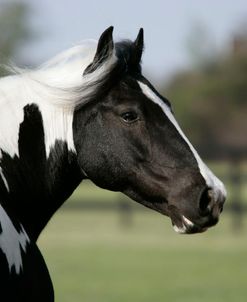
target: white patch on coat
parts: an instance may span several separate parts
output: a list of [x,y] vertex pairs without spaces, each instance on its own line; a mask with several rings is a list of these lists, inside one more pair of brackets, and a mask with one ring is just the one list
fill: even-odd
[[7,153],[12,157],[19,156],[18,143],[20,124],[23,122],[24,116],[23,108],[28,104],[36,104],[41,112],[43,120],[45,138],[46,152],[48,158],[50,150],[54,145],[56,140],[66,141],[70,150],[75,151],[73,139],[72,123],[74,110],[77,105],[85,104],[104,78],[106,73],[113,68],[117,60],[114,50],[108,59],[93,72],[83,76],[83,72],[92,61],[94,57],[97,46],[97,41],[90,40],[63,52],[38,68],[33,70],[23,70],[16,68],[16,75],[10,76],[0,79],[0,160],[1,158],[1,150]]
[[216,201],[220,197],[226,197],[226,190],[223,184],[212,172],[205,164],[201,159],[197,152],[192,145],[181,129],[168,106],[158,95],[145,84],[139,81],[138,82],[143,93],[152,101],[160,106],[162,110],[177,130],[178,132],[187,144],[188,145],[196,160],[201,174],[205,180],[206,183],[208,187],[212,188],[214,192],[214,197]]
[[9,192],[9,188],[8,183],[5,177],[1,167],[0,168],[0,177],[1,177],[8,192]]
[[19,156],[19,150],[18,146],[19,132],[20,125],[24,119],[24,107],[29,104],[35,103],[42,114],[43,125],[45,138],[46,154],[48,158],[50,149],[54,145],[56,140],[66,141],[70,150],[74,151],[74,146],[72,128],[72,124],[74,108],[64,107],[57,106],[49,102],[49,97],[46,93],[46,91],[41,91],[40,85],[27,78],[25,80],[20,76],[16,75],[16,76],[7,77],[0,80],[0,150],[0,159],[1,157],[1,150],[5,152],[13,158],[15,156]]
[[30,241],[25,231],[21,225],[22,229],[19,234],[15,228],[12,222],[7,214],[0,204],[0,220],[2,231],[0,234],[0,248],[5,255],[7,260],[10,273],[13,266],[17,275],[22,268],[22,258],[21,251],[26,252],[26,246]]
[[0,79],[0,130],[0,159],[1,157],[1,150],[7,153],[12,157],[16,155],[19,156],[18,145],[19,128],[20,124],[23,120],[24,115],[23,108],[27,102],[24,90],[20,80],[17,75]]
[[40,104],[39,109],[41,112],[43,123],[45,140],[46,156],[48,158],[51,148],[55,145],[56,140],[60,140],[66,142],[69,150],[76,152],[74,145],[72,125],[73,120],[73,116],[74,110],[67,108],[60,108],[55,106],[51,106],[46,104]]

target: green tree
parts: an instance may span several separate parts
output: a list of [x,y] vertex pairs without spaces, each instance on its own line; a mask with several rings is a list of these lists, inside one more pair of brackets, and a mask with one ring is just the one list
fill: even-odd
[[188,135],[203,155],[209,157],[234,157],[247,156],[247,52],[247,37],[246,32],[233,36],[231,50],[227,55],[224,49],[221,54],[204,64],[189,71],[177,74],[173,79],[168,86],[164,88],[164,94],[172,101],[176,115]]
[[[3,64],[7,63],[10,59],[14,59],[17,52],[24,42],[25,42],[32,37],[31,31],[29,27],[27,22],[29,10],[29,7],[24,3],[14,3],[12,2],[10,3],[5,2],[0,4],[0,26],[1,30],[0,39],[0,63]],[[4,68],[2,66],[0,69],[0,74],[1,76],[5,74]]]

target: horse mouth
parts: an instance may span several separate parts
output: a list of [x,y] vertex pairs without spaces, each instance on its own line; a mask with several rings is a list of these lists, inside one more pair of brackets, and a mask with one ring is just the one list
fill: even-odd
[[191,221],[183,215],[181,217],[181,221],[179,221],[179,223],[172,221],[173,227],[174,231],[180,234],[192,234],[205,232],[208,229],[206,228],[202,228],[197,225]]
[[175,206],[173,205],[169,205],[168,201],[166,201],[162,203],[156,202],[158,203],[153,203],[141,200],[143,201],[141,203],[147,207],[152,209],[166,216],[170,217],[170,218],[172,222],[173,228],[177,233],[182,234],[189,234],[202,233],[206,231],[207,231],[208,227],[215,225],[215,224],[216,223],[205,226],[201,226],[193,222],[189,219],[180,213],[179,209]]

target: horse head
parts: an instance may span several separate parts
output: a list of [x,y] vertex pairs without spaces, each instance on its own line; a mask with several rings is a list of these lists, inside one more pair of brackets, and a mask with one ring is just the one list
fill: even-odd
[[193,233],[202,232],[217,223],[226,197],[226,192],[223,184],[209,169],[203,162],[196,151],[180,128],[174,116],[170,102],[162,96],[158,92],[142,74],[141,67],[141,60],[143,49],[143,30],[141,29],[135,41],[125,41],[114,43],[112,36],[113,27],[109,27],[100,37],[94,58],[84,71],[83,77],[95,77],[94,84],[98,83],[97,89],[90,95],[90,100],[82,106],[78,105],[75,110],[73,124],[73,136],[79,164],[84,174],[98,186],[114,191],[121,191],[132,199],[171,218],[175,231],[182,233]]

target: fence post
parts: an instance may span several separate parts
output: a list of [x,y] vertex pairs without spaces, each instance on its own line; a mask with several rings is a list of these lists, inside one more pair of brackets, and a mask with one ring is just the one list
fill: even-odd
[[231,162],[230,167],[230,178],[232,186],[232,201],[231,208],[233,215],[233,229],[236,233],[237,232],[241,231],[243,228],[244,206],[243,205],[241,192],[242,186],[241,162],[236,160]]
[[120,224],[125,227],[129,227],[133,225],[133,210],[129,200],[127,200],[127,199],[123,194],[119,194],[118,206],[120,215]]

